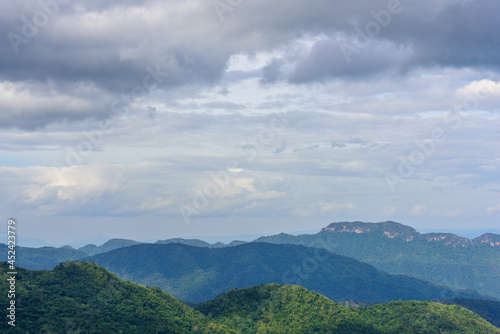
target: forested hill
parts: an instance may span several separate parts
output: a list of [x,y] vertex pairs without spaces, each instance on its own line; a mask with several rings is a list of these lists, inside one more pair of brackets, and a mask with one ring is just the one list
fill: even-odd
[[[15,285],[16,295],[14,299],[0,298],[0,307],[6,311],[10,299],[16,301],[16,310],[15,327],[8,325],[6,316],[0,325],[1,333],[158,333],[230,333],[230,330],[212,322],[203,315],[157,288],[150,288],[122,280],[96,264],[67,262],[59,265],[51,271],[34,271],[17,268]],[[6,264],[2,261],[0,275],[0,288],[7,293],[8,287]]]
[[439,301],[441,303],[449,305],[456,304],[468,309],[480,315],[480,316],[494,325],[500,328],[500,302],[496,301],[488,300],[480,300],[461,298],[454,298],[454,299]]
[[214,249],[176,244],[144,244],[118,249],[91,257],[87,260],[100,264],[121,277],[144,285],[157,286],[177,298],[190,302],[206,301],[233,288],[242,288],[267,283],[280,283],[301,285],[322,294],[335,301],[356,300],[373,303],[397,300],[434,300],[457,297],[482,298],[476,292],[457,291],[407,276],[388,274],[369,265],[325,250],[295,245],[277,245],[266,243],[249,243],[238,246]]
[[[74,261],[86,258],[86,257],[111,251],[117,249],[144,243],[126,239],[113,238],[109,240],[100,246],[89,244],[74,250],[72,246],[52,247],[43,247],[37,248],[16,246],[17,259],[16,263],[23,268],[39,270],[48,270],[52,269],[61,262],[68,261]],[[171,238],[173,239],[159,240],[155,244],[166,244],[177,243],[200,247],[217,248],[233,246],[246,243],[247,242],[235,240],[227,244],[219,242],[212,244],[196,239]],[[0,261],[7,261],[7,245],[0,242]]]
[[421,234],[411,227],[393,222],[374,223],[352,222],[331,223],[316,234],[305,234],[297,236],[282,234],[259,238],[255,242],[266,242],[279,244],[295,244],[313,247],[321,247],[372,265],[387,272],[398,274],[406,274],[437,283],[463,289],[473,289],[490,296],[500,299],[500,235],[488,233],[472,240],[447,233],[437,233]]
[[400,301],[353,309],[347,308],[335,303],[323,296],[300,287],[291,285],[281,286],[274,284],[268,284],[241,290],[233,290],[197,307],[200,311],[214,320],[233,328],[240,328],[243,333],[330,333],[368,334],[375,333],[385,334],[416,333],[486,333],[491,334],[500,333],[499,329],[493,326],[472,312],[456,305],[448,306],[432,302]]
[[[122,280],[96,264],[66,262],[49,271],[33,271],[17,268],[16,283],[16,312],[15,327],[3,321],[0,327],[0,333],[160,333],[168,334],[201,333],[213,334],[222,333],[333,333],[344,334],[363,333],[367,334],[392,333],[469,333],[500,334],[500,330],[470,311],[454,305],[450,306],[428,302],[402,301],[350,309],[335,303],[323,296],[298,286],[271,284],[231,291],[193,309],[157,288],[150,288]],[[0,289],[7,291],[9,286],[6,262],[0,264]],[[7,309],[9,302],[7,298],[1,298],[0,307]]]

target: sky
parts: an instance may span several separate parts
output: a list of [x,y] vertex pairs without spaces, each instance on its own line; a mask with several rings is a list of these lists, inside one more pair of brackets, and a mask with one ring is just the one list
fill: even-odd
[[0,1],[0,209],[5,223],[13,216],[17,221],[19,239],[37,238],[59,244],[100,236],[134,239],[165,239],[170,237],[252,235],[317,230],[335,221],[396,221],[419,229],[446,230],[499,230],[500,206],[500,20],[500,2],[484,0],[337,0],[300,0],[274,1],[254,0],[84,1],[72,0]]

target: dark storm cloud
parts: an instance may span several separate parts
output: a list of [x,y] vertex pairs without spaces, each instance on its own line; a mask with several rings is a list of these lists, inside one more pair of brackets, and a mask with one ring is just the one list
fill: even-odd
[[[385,8],[379,1],[361,6],[357,12],[346,11],[343,19],[332,20],[338,25],[332,24],[330,33],[325,30],[327,37],[318,41],[305,54],[302,50],[289,52],[279,63],[275,58],[268,64],[263,72],[263,81],[270,81],[284,64],[285,60],[293,70],[288,73],[287,80],[297,83],[322,80],[330,78],[339,79],[369,77],[379,74],[405,73],[412,69],[432,66],[459,68],[469,67],[473,68],[498,70],[500,63],[500,33],[500,22],[496,17],[500,6],[497,2],[482,0],[472,1],[421,1],[417,2],[403,1],[387,1]],[[391,3],[398,4],[391,13]]]
[[285,65],[285,62],[281,59],[274,59],[266,65],[262,70],[262,74],[261,83],[273,83],[281,79],[282,79],[283,75],[281,68]]
[[[144,81],[148,67],[166,73],[157,89],[164,90],[185,86],[205,87],[220,83],[230,56],[237,53],[252,54],[260,51],[283,50],[284,56],[272,59],[262,70],[262,82],[268,84],[281,80],[297,83],[320,81],[328,79],[355,79],[387,73],[404,73],[415,68],[433,66],[497,69],[500,62],[498,10],[500,6],[497,2],[484,0],[464,1],[442,0],[438,1],[380,0],[347,1],[295,0],[270,2],[262,0],[244,1],[225,14],[225,20],[221,21],[210,1],[195,0],[183,1],[123,1],[119,2],[43,0],[39,2],[0,0],[2,11],[0,15],[0,81],[19,86],[26,82],[36,83],[40,86],[51,84],[53,88],[48,96],[56,100],[63,97],[85,99],[75,92],[75,85],[87,84],[95,88],[97,98],[91,97],[77,107],[42,107],[34,117],[30,108],[11,107],[1,97],[0,106],[3,118],[0,126],[32,128],[63,120],[80,119],[84,117],[111,117],[114,112],[110,105],[112,99],[128,94]],[[297,39],[312,39],[322,35],[309,49],[297,48]],[[359,32],[370,35],[367,29],[377,24],[380,30],[372,30],[371,38],[362,42]],[[37,95],[33,87],[26,91],[26,96]],[[346,45],[354,46],[357,50],[348,49],[349,61],[346,57]]]
[[494,1],[477,0],[475,1],[465,1],[454,3],[437,14],[434,20],[427,28],[421,27],[419,35],[414,38],[415,56],[412,60],[417,64],[426,65],[438,64],[442,66],[492,68],[498,69],[500,62],[500,33],[500,23],[498,19],[499,3]]

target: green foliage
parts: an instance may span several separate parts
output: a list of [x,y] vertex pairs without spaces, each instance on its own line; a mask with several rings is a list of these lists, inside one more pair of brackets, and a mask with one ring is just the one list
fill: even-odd
[[[5,320],[0,327],[0,332],[5,333],[205,333],[350,333],[378,334],[385,333],[500,333],[500,331],[474,313],[456,305],[449,306],[428,302],[396,302],[352,309],[340,305],[319,294],[294,285],[269,284],[232,290],[192,309],[157,288],[150,288],[122,280],[98,265],[85,262],[80,263],[66,262],[60,264],[50,271],[34,271],[18,268],[16,278],[16,327],[10,327]],[[0,289],[8,292],[7,265],[3,261],[0,265]],[[8,299],[4,298],[0,301],[0,307],[7,308]]]
[[450,305],[455,304],[461,306],[470,310],[476,313],[489,322],[495,326],[500,328],[500,302],[496,301],[488,300],[480,300],[461,298],[454,298],[454,299],[439,301],[442,303]]
[[353,309],[347,308],[331,301],[323,296],[298,286],[288,285],[267,284],[240,290],[232,290],[219,296],[213,300],[197,306],[198,310],[211,318],[232,328],[239,328],[241,333],[395,333],[500,333],[500,330],[494,327],[476,314],[459,306],[447,306],[431,302],[401,301]]
[[469,310],[456,305],[444,305],[432,302],[412,301],[398,301],[386,304],[382,304],[366,307],[360,307],[353,310],[362,318],[379,330],[384,333],[447,333],[451,334],[474,333],[482,333],[487,334],[500,333],[500,329],[496,328],[483,319],[478,315]]
[[157,286],[177,298],[190,302],[201,302],[209,300],[224,292],[234,288],[243,288],[268,283],[289,283],[299,285],[322,294],[335,301],[358,300],[373,303],[402,299],[429,300],[443,299],[443,296],[477,298],[475,293],[463,293],[417,279],[400,275],[390,275],[371,266],[343,256],[317,249],[293,245],[275,245],[267,243],[249,243],[228,248],[212,249],[176,244],[158,245],[146,244],[123,248],[94,256],[88,259],[103,266],[121,277],[144,285]]
[[[96,264],[67,262],[59,265],[51,271],[29,271],[18,267],[16,278],[16,327],[11,327],[3,320],[1,333],[195,333],[226,333],[230,331],[222,326],[214,323],[201,314],[157,288],[149,288],[122,280]],[[2,269],[0,273],[0,289],[7,291],[7,272],[5,263],[2,263]],[[2,297],[1,307],[6,310],[8,300]]]
[[237,328],[243,333],[375,333],[380,333],[362,319],[350,309],[335,303],[323,296],[298,286],[289,285],[283,286],[276,284],[267,284],[240,290],[233,290],[197,307],[203,313],[232,328]]
[[[328,249],[341,255],[347,256],[372,265],[390,273],[408,275],[459,289],[473,289],[485,295],[500,298],[500,248],[481,243],[472,244],[465,242],[463,238],[449,234],[435,234],[436,240],[428,241],[426,235],[422,235],[407,226],[390,222],[382,223],[383,230],[373,230],[378,224],[362,223],[346,223],[342,225],[353,226],[358,225],[363,229],[373,229],[362,233],[344,232],[335,232],[324,230],[316,234],[295,236],[283,234],[256,239],[257,241],[279,244],[294,244]],[[454,298],[450,295],[445,294],[441,298]],[[394,237],[390,238],[382,232],[387,232]],[[408,241],[409,236],[415,239]],[[496,235],[489,235],[490,239]]]
[[[73,261],[81,259],[88,256],[85,252],[68,247],[55,248],[51,247],[34,248],[26,247],[16,247],[16,265],[26,268],[38,270],[49,270],[55,267],[58,263],[66,261]],[[7,261],[7,245],[3,244],[0,244],[0,261]]]

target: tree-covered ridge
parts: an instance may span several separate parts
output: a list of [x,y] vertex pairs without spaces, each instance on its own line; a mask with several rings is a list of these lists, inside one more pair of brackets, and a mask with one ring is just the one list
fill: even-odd
[[377,223],[370,223],[355,221],[357,222],[341,222],[331,223],[320,231],[322,232],[345,233],[367,233],[376,234],[390,238],[402,239],[407,242],[411,242],[415,240],[425,240],[429,242],[437,242],[454,247],[461,247],[484,246],[496,248],[500,248],[500,235],[491,233],[486,233],[473,239],[458,236],[452,233],[426,233],[422,234],[418,232],[413,228],[393,221],[388,221]]
[[[331,223],[318,234],[295,236],[284,234],[260,238],[256,241],[280,244],[297,244],[312,247],[321,247],[366,263],[389,273],[409,275],[457,289],[472,289],[489,296],[500,299],[500,246],[500,235],[488,233],[472,240],[449,233],[433,233],[421,234],[411,227],[393,222],[374,223],[352,222]],[[138,244],[135,240],[112,239],[100,246],[88,245],[77,250],[66,247],[56,248],[51,247],[35,248],[17,247],[18,257],[18,265],[31,269],[43,269],[50,270],[61,261],[82,259],[88,256]],[[216,248],[239,245],[245,242],[237,241],[227,244],[210,244],[200,240],[175,238],[158,241],[158,244],[180,243],[200,247]],[[141,283],[158,285],[164,287],[171,284],[156,274],[151,277],[139,279]],[[214,275],[213,271],[198,271],[193,278],[205,280]],[[178,291],[188,288],[184,284],[171,288]],[[438,297],[440,299],[457,297],[448,293]],[[7,252],[1,252],[0,260],[7,260]],[[207,298],[212,298],[217,294],[226,290],[218,290]],[[128,279],[136,280],[134,276],[125,276]],[[6,244],[0,244],[0,248],[6,249]],[[176,295],[185,300],[186,296]],[[254,285],[266,282],[253,282]]]
[[[16,278],[16,327],[9,326],[5,320],[0,327],[2,333],[216,333],[335,333],[339,334],[366,333],[478,333],[499,334],[500,330],[473,313],[455,305],[449,306],[428,302],[396,302],[353,309],[342,306],[315,292],[309,291],[300,286],[271,284],[230,291],[193,309],[157,288],[150,288],[122,280],[98,265],[85,262],[81,263],[65,262],[50,271],[34,271],[18,268]],[[0,266],[0,289],[8,290],[7,264],[2,262]],[[0,307],[7,308],[8,300],[3,297]]]
[[234,328],[240,328],[242,333],[395,333],[490,333],[500,333],[500,330],[470,311],[455,305],[449,306],[431,302],[400,301],[353,309],[348,308],[335,303],[323,296],[298,286],[288,285],[267,284],[240,290],[233,290],[219,296],[213,300],[197,306],[198,310],[215,320]]
[[500,328],[500,302],[496,301],[488,300],[481,300],[461,298],[454,298],[454,299],[439,301],[439,302],[447,305],[454,304],[459,305],[468,309],[476,313],[489,322],[495,326]]
[[[12,327],[3,320],[1,333],[204,333],[225,333],[232,332],[212,322],[200,313],[189,307],[157,288],[150,288],[122,280],[96,264],[67,262],[59,265],[51,271],[33,271],[17,268],[16,283],[16,326]],[[0,288],[4,291],[8,291],[7,272],[5,263],[1,263]],[[5,310],[8,306],[8,298],[2,298],[1,307]]]
[[385,304],[379,304],[367,307],[360,307],[353,310],[357,313],[365,320],[383,333],[447,333],[451,334],[474,333],[482,333],[487,334],[500,333],[500,329],[495,327],[470,310],[457,305],[445,305],[437,303],[425,301],[396,301]]
[[133,240],[125,239],[115,238],[107,241],[103,244],[101,246],[97,246],[93,244],[89,244],[79,248],[79,250],[83,251],[88,255],[94,255],[125,247],[136,245],[142,243]]
[[[61,262],[68,261],[73,261],[82,259],[88,255],[83,251],[74,249],[70,247],[62,247],[58,248],[50,247],[33,248],[29,247],[16,247],[16,264],[24,268],[38,270],[49,270],[53,268]],[[7,261],[7,245],[3,244],[0,244],[0,261]]]
[[309,291],[302,287],[291,285],[267,284],[240,290],[233,290],[197,307],[201,312],[217,321],[225,324],[233,328],[240,328],[241,333],[380,333],[362,319],[350,309],[342,306],[317,293]]
[[477,293],[458,291],[403,275],[390,275],[369,265],[322,249],[293,245],[276,245],[268,243],[248,243],[234,247],[213,249],[176,244],[157,245],[145,244],[119,249],[88,258],[125,279],[149,286],[157,286],[177,298],[190,302],[203,302],[214,298],[218,295],[234,288],[245,288],[266,283],[280,283],[300,285],[322,294],[335,301],[356,300],[373,303],[397,300],[434,300],[457,297],[481,298]]
[[[22,267],[27,269],[42,270],[52,270],[59,262],[80,260],[87,257],[111,251],[117,249],[145,243],[134,241],[134,240],[114,238],[107,241],[99,247],[94,244],[88,244],[77,249],[70,246],[54,247],[42,247],[38,248],[17,246],[16,249],[18,256],[17,264]],[[195,239],[171,238],[173,239],[159,240],[155,244],[167,244],[176,243],[199,247],[218,248],[236,246],[247,242],[235,240],[227,244],[220,242],[212,244],[201,240]],[[7,261],[7,251],[0,252],[0,261]],[[7,245],[0,242],[0,250],[7,250]]]
[[392,222],[378,223],[355,223],[335,223],[330,225],[317,234],[295,236],[283,234],[260,238],[255,241],[282,244],[296,244],[311,247],[321,247],[372,265],[382,270],[392,273],[409,275],[456,288],[461,289],[473,289],[490,296],[500,299],[500,247],[495,246],[499,236],[494,234],[487,234],[471,240],[450,234],[420,234],[411,227]]

